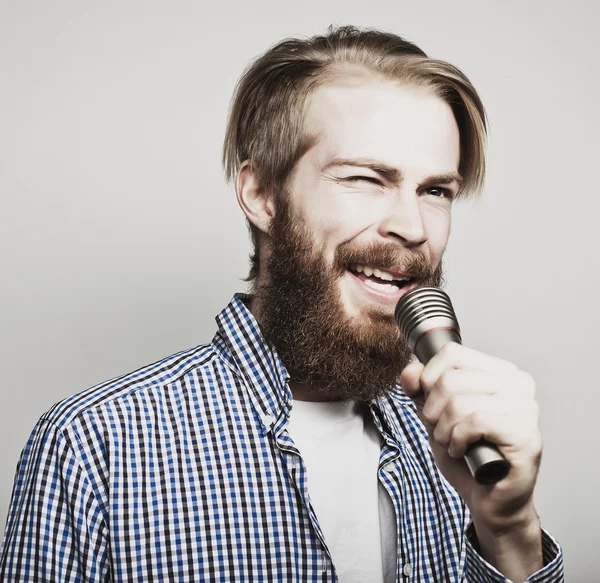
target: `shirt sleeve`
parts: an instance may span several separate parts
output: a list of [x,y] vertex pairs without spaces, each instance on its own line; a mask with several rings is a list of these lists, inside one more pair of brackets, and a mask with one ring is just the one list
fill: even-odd
[[[472,522],[467,529],[466,540],[466,551],[467,562],[464,583],[510,583],[510,581],[491,565],[482,558],[478,551],[478,541]],[[564,583],[564,574],[562,550],[555,539],[547,531],[542,528],[542,541],[543,567],[527,579],[525,583]]]
[[68,439],[58,427],[42,418],[35,427],[21,455],[17,469],[5,533],[0,554],[0,581],[12,582],[49,581],[58,583],[110,581],[106,521],[98,503],[86,471]]

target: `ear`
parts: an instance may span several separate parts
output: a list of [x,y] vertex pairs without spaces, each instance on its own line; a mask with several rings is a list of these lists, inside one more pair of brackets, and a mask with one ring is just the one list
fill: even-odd
[[267,234],[269,226],[274,215],[275,206],[272,193],[266,191],[260,187],[260,179],[255,165],[251,161],[247,160],[242,163],[236,181],[236,194],[238,202],[248,220],[262,232]]

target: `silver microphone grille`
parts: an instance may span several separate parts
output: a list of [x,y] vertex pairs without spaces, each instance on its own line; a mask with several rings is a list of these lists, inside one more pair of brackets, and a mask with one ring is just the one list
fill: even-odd
[[422,287],[405,294],[399,301],[395,310],[395,319],[410,347],[414,350],[416,342],[425,333],[437,328],[447,328],[452,330],[460,337],[460,328],[452,304],[448,295],[438,288],[430,287]]

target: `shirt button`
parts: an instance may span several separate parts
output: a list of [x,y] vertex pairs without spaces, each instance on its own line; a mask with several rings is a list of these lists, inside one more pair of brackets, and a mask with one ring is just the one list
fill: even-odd
[[413,567],[411,563],[406,563],[403,567],[402,571],[405,576],[409,577],[412,575],[413,571]]
[[391,473],[394,471],[395,467],[395,466],[393,462],[389,462],[383,466],[383,470],[387,473]]
[[321,569],[322,573],[325,573],[326,572],[328,567],[327,562],[327,558],[324,552],[322,552],[321,555]]
[[274,421],[274,417],[273,416],[269,414],[265,414],[262,418],[262,421],[264,425],[268,428],[272,425]]

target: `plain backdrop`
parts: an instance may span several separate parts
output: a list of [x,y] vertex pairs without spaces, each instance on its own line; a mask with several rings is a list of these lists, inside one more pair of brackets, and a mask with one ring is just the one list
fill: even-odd
[[564,546],[568,582],[595,582],[599,479],[598,450],[598,250],[600,183],[598,179],[599,81],[597,30],[600,19],[597,1],[340,1],[169,2],[0,0],[0,342],[1,368],[0,411],[0,526],[3,531],[17,459],[37,418],[55,402],[89,386],[211,339],[216,315],[237,291],[244,290],[249,246],[244,220],[220,168],[221,146],[230,98],[237,78],[251,59],[282,37],[322,33],[330,23],[372,26],[393,31],[420,45],[431,56],[447,60],[463,69],[481,93],[491,124],[489,176],[481,201],[457,205],[447,257],[448,287],[468,345],[513,361],[536,377],[545,449],[535,498],[542,521]]

